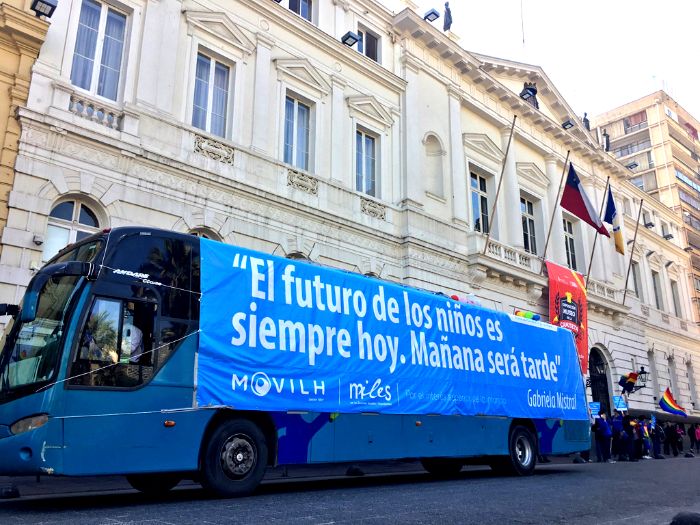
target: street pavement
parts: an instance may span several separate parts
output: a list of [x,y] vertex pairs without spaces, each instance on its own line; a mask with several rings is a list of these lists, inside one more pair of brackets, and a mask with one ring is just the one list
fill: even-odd
[[573,464],[570,459],[555,459],[552,463],[539,466],[531,478],[501,477],[482,467],[467,467],[458,478],[450,480],[436,480],[425,474],[417,462],[392,462],[363,464],[364,477],[345,476],[348,465],[309,466],[270,470],[262,486],[253,496],[236,499],[213,499],[195,484],[183,483],[167,497],[151,498],[131,490],[122,478],[42,479],[40,483],[30,478],[15,479],[23,497],[13,500],[0,500],[0,524],[100,525],[223,524],[298,523],[303,524],[358,523],[432,523],[523,524],[554,523],[635,525],[668,524],[679,511],[700,512],[700,458],[678,458],[647,460],[634,463],[600,464]]

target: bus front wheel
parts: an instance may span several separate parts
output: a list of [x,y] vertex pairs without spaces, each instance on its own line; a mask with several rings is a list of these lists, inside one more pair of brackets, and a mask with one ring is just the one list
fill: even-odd
[[500,473],[523,476],[529,475],[533,474],[536,464],[537,452],[536,441],[532,432],[527,428],[523,426],[516,426],[511,429],[508,444],[509,455],[505,457],[496,459],[491,464],[491,468]]
[[223,422],[212,434],[206,446],[202,460],[201,482],[204,488],[219,496],[228,497],[247,495],[254,491],[262,479],[267,463],[268,450],[265,438],[259,427],[250,421],[243,419],[235,419]]

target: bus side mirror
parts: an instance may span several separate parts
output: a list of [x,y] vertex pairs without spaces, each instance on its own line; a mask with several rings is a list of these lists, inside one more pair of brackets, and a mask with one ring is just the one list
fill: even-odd
[[19,306],[12,304],[0,303],[0,316],[10,315],[11,316],[16,316],[19,312]]

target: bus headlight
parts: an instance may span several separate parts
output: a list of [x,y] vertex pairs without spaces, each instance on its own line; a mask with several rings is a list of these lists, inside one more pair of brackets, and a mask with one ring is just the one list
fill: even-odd
[[48,422],[48,414],[41,414],[28,417],[17,421],[10,426],[10,431],[15,435],[23,433],[32,430],[36,429],[44,425]]

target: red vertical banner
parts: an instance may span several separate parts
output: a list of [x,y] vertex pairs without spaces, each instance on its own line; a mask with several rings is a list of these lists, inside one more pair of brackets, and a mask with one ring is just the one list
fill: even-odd
[[588,367],[588,351],[587,298],[583,277],[580,273],[547,261],[546,263],[549,277],[549,309],[550,323],[570,330],[574,335],[582,373],[587,375]]

